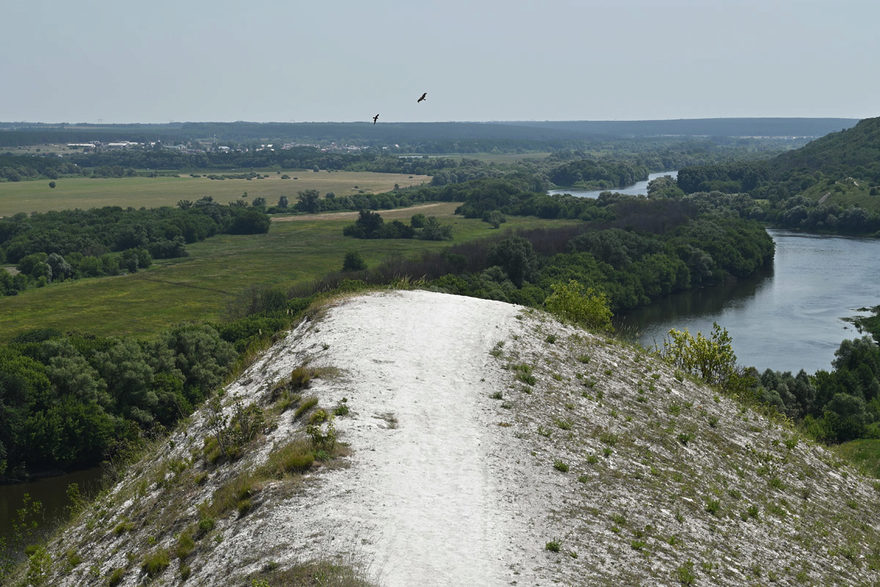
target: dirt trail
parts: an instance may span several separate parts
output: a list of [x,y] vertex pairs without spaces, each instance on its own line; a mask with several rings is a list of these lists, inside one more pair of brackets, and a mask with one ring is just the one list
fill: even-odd
[[350,469],[327,475],[325,486],[315,489],[323,503],[311,505],[309,515],[325,528],[323,545],[328,534],[352,546],[351,556],[367,558],[383,585],[467,585],[504,583],[509,572],[502,559],[510,535],[512,511],[505,507],[491,473],[491,400],[487,399],[496,383],[486,372],[496,368],[489,353],[496,342],[507,337],[507,326],[518,310],[515,306],[493,302],[463,304],[454,296],[442,297],[421,292],[406,292],[407,303],[401,303],[400,294],[355,299],[334,310],[320,325],[321,342],[329,346],[330,363],[345,370],[345,383],[334,382],[334,392],[348,398],[354,417],[339,420],[341,433],[353,450]]

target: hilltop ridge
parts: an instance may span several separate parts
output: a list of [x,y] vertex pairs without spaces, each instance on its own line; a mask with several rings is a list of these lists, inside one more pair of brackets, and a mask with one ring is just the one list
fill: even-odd
[[[880,582],[880,507],[875,486],[820,446],[676,371],[646,351],[559,322],[545,313],[499,302],[420,291],[390,291],[342,299],[307,319],[259,358],[223,395],[219,404],[205,408],[50,542],[42,578],[55,585],[139,584],[150,579],[166,584],[290,584],[288,570],[316,564],[340,565],[374,584],[738,584],[770,581],[816,584]],[[331,434],[326,421],[314,416],[322,408],[335,414],[333,431],[344,449],[300,468],[302,473],[253,477],[291,440]],[[234,458],[211,460],[209,447],[221,427],[242,414],[259,412],[262,424]],[[241,479],[255,479],[229,508],[213,507]],[[305,409],[307,395],[318,403]],[[301,394],[285,395],[295,384]]]

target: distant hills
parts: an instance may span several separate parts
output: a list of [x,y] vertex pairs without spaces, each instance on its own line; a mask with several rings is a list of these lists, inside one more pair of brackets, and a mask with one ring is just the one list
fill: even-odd
[[[854,126],[819,138],[798,149],[788,151],[765,161],[755,161],[718,165],[696,166],[680,170],[678,178],[679,186],[687,193],[716,190],[727,192],[748,192],[754,195],[776,198],[782,198],[804,192],[817,185],[839,192],[851,188],[860,188],[862,192],[880,184],[880,118],[871,118],[860,121]],[[840,180],[846,180],[847,186],[839,185]]]
[[347,143],[371,146],[390,145],[423,145],[428,152],[438,143],[486,144],[516,145],[530,149],[569,147],[573,144],[605,139],[668,137],[817,137],[854,126],[858,120],[846,118],[712,118],[702,119],[625,121],[522,121],[399,123],[341,122],[266,123],[246,122],[193,122],[158,124],[66,124],[0,122],[0,147],[116,140],[179,142],[198,140],[241,143],[281,141],[299,143]]

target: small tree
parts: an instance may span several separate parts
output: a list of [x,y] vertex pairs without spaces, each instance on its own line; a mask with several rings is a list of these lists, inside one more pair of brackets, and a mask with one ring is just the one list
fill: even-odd
[[54,181],[50,181],[48,185],[49,185],[50,188],[54,189],[56,186],[56,182]]
[[345,256],[342,271],[358,271],[366,269],[366,263],[358,252],[354,251],[348,251]]
[[668,337],[664,342],[663,357],[667,362],[676,367],[699,377],[708,383],[728,387],[736,378],[736,357],[732,348],[732,341],[726,329],[721,327],[714,322],[711,337],[706,339],[699,331],[695,339],[688,330],[680,331],[672,329],[668,332]]
[[590,328],[611,332],[613,328],[611,323],[612,313],[607,295],[590,287],[586,288],[576,280],[570,280],[567,284],[561,283],[555,283],[551,287],[553,293],[545,300],[545,305],[550,312],[562,318]]

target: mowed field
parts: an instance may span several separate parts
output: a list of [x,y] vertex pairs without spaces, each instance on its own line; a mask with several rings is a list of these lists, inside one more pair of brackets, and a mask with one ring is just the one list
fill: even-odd
[[[79,208],[86,209],[106,206],[143,207],[175,206],[182,199],[194,200],[210,195],[215,201],[226,204],[247,194],[246,200],[251,201],[256,197],[264,197],[269,205],[275,205],[282,195],[287,196],[291,205],[296,204],[298,192],[314,188],[323,195],[330,191],[340,196],[361,193],[382,193],[392,190],[395,184],[404,187],[430,182],[430,176],[368,172],[287,170],[280,173],[261,171],[267,178],[250,180],[240,179],[212,180],[202,176],[193,178],[188,174],[167,177],[85,178],[59,178],[54,189],[49,187],[49,180],[13,182],[0,182],[0,218],[22,212],[26,213]],[[286,173],[291,179],[280,179]],[[235,173],[211,171],[211,173]]]
[[[190,320],[222,320],[249,288],[267,286],[285,288],[308,283],[340,269],[346,251],[358,251],[371,268],[393,255],[418,256],[424,251],[438,250],[450,245],[450,241],[438,242],[414,240],[362,240],[342,236],[342,228],[353,221],[356,212],[346,217],[334,214],[312,216],[291,221],[273,220],[268,233],[259,235],[220,235],[186,247],[191,255],[180,259],[156,261],[153,267],[131,275],[85,279],[55,284],[39,289],[29,289],[19,295],[0,298],[0,341],[7,341],[17,333],[34,328],[54,327],[64,331],[77,330],[104,336],[121,335],[150,336],[171,325]],[[477,219],[467,219],[454,215],[455,203],[420,205],[411,209],[380,212],[385,219],[406,219],[418,212],[437,217],[443,224],[453,224],[454,243],[496,235],[511,230],[564,224],[572,221],[552,221],[533,218],[509,218],[499,231]]]

